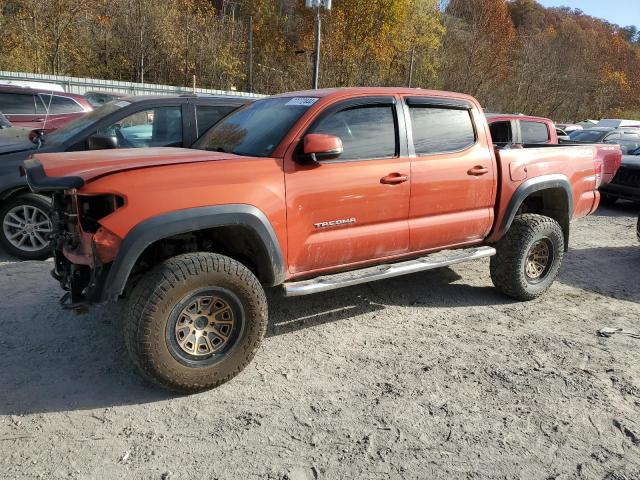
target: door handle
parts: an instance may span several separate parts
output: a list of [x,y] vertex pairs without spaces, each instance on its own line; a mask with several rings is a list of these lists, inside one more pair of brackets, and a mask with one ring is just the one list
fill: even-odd
[[477,176],[483,175],[488,173],[489,169],[485,167],[478,165],[479,166],[475,166],[467,171],[468,175]]
[[408,176],[395,172],[381,178],[380,181],[381,184],[388,184],[393,185],[403,183],[407,181],[408,180]]

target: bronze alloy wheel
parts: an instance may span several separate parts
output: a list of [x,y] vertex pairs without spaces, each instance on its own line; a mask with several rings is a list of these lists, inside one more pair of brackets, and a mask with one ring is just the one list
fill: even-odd
[[534,243],[529,250],[525,262],[524,268],[527,281],[534,283],[541,281],[548,272],[553,262],[553,247],[549,239],[543,238]]
[[175,358],[182,363],[193,367],[208,365],[217,361],[231,350],[240,336],[244,326],[244,314],[240,302],[233,293],[225,289],[208,288],[189,295],[174,308],[169,318],[167,326],[167,338],[170,351]]

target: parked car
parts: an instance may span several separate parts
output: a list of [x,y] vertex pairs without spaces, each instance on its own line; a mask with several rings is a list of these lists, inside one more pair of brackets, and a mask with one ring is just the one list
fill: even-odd
[[570,142],[575,143],[615,143],[614,140],[622,140],[626,138],[636,138],[640,133],[640,129],[630,128],[595,127],[587,129],[574,131],[569,134]]
[[[268,312],[263,285],[280,287],[286,296],[306,295],[490,256],[490,276],[500,292],[520,300],[534,299],[547,290],[555,279],[568,244],[570,220],[588,215],[598,207],[602,162],[593,146],[524,145],[520,148],[494,149],[479,102],[463,94],[403,88],[347,88],[288,93],[256,101],[225,117],[193,144],[195,149],[153,148],[145,151],[37,153],[24,164],[32,192],[53,194],[54,276],[66,292],[61,303],[68,308],[85,309],[96,303],[127,297],[129,306],[124,335],[130,355],[145,376],[166,388],[188,393],[214,387],[234,377],[251,361],[266,331]],[[604,146],[619,156],[619,147]]]
[[567,134],[575,130],[582,130],[584,127],[582,125],[567,123],[557,123],[556,126],[557,127],[562,130],[566,132]]
[[83,96],[68,93],[15,86],[0,85],[0,109],[14,126],[19,126],[42,130],[48,132],[55,130],[92,110],[90,103]]
[[515,144],[558,144],[558,139],[556,128],[552,121],[546,118],[513,114],[487,113],[486,116],[494,144],[498,145]]
[[3,129],[7,129],[12,127],[12,125],[11,123],[1,111],[0,113],[0,130]]
[[[111,148],[136,148],[166,146],[189,147],[208,128],[228,113],[251,100],[247,98],[186,95],[182,96],[130,97],[109,103],[71,122],[54,132],[28,140],[26,132],[4,141],[0,139],[0,225],[0,243],[13,255],[22,259],[41,259],[50,255],[50,247],[47,239],[49,199],[29,193],[25,177],[19,174],[18,166],[35,152],[70,152]],[[26,236],[30,228],[35,229],[33,236]]]
[[613,204],[620,199],[630,200],[636,202],[640,202],[640,140],[636,144],[636,148],[627,152],[622,158],[622,161],[619,169],[611,182],[600,187],[601,194],[603,201],[609,204]]
[[640,120],[611,119],[601,119],[596,126],[599,127],[607,127],[618,128],[625,127],[636,128],[640,128]]
[[566,141],[570,141],[570,138],[568,133],[560,128],[556,127],[556,135],[558,139],[559,142]]
[[85,93],[84,96],[91,105],[95,108],[99,107],[111,101],[123,98],[127,96],[126,94],[110,92],[91,91]]

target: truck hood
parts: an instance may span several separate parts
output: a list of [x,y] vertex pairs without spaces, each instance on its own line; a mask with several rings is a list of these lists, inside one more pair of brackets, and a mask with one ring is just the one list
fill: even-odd
[[34,154],[32,158],[41,164],[47,177],[66,177],[70,176],[82,178],[85,183],[102,176],[122,171],[159,166],[212,161],[238,157],[232,154],[189,149],[158,147],[156,148],[132,149],[121,149],[75,152]]
[[198,150],[161,147],[163,148],[123,149],[77,152],[51,153],[37,153],[24,163],[28,183],[33,192],[42,192],[78,188],[95,179],[110,174],[130,170],[180,164],[214,161],[239,157],[233,154]]

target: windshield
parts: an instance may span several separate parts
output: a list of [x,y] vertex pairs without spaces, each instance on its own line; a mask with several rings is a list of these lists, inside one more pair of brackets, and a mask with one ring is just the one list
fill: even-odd
[[318,99],[314,97],[281,97],[259,100],[229,115],[209,129],[192,147],[199,149],[213,151],[227,152],[245,156],[269,157],[294,124]]
[[64,143],[82,130],[97,122],[106,116],[117,110],[126,106],[130,105],[130,102],[120,100],[107,103],[100,107],[95,109],[88,113],[79,117],[53,132],[46,134],[44,138],[44,143],[48,145]]
[[590,129],[586,130],[577,130],[570,132],[569,136],[572,141],[583,142],[597,142],[601,140],[609,131]]

